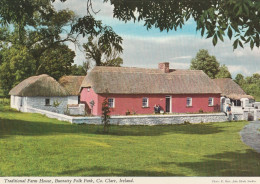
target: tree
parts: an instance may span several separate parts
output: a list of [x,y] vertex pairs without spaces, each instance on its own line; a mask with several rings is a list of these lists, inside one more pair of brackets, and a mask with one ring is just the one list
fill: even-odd
[[[22,36],[26,27],[34,27],[36,24],[35,19],[39,19],[43,21],[49,22],[53,16],[56,13],[51,3],[56,1],[54,0],[25,0],[27,1],[19,0],[0,0],[0,25],[10,25],[8,24],[18,25],[19,36]],[[88,36],[96,36],[103,33],[104,42],[110,43],[116,47],[122,43],[122,38],[115,33],[110,26],[103,25],[101,21],[95,19],[92,15],[92,13],[97,13],[93,11],[91,0],[87,0],[87,11],[85,16],[77,18],[71,25],[71,29],[69,31],[69,35],[77,34],[81,34],[83,37]],[[67,16],[58,16],[55,20],[55,24],[59,24],[59,17],[65,18]],[[61,2],[65,2],[67,0],[60,0]],[[45,28],[42,25],[41,28]]]
[[68,48],[68,46],[63,44],[59,44],[61,45],[56,45],[56,47],[52,49],[49,49],[41,55],[40,60],[40,65],[37,69],[36,74],[47,74],[51,76],[57,80],[64,75],[70,75],[72,71],[71,70],[72,63],[74,62],[75,52]]
[[219,71],[219,63],[216,59],[215,56],[210,56],[207,50],[201,49],[197,54],[195,58],[193,58],[191,62],[190,69],[195,70],[202,70],[211,78],[215,78]]
[[197,25],[196,30],[201,31],[201,36],[206,35],[206,38],[212,38],[213,45],[217,44],[218,40],[224,41],[226,33],[230,40],[234,37],[233,47],[235,50],[239,44],[242,48],[245,43],[250,43],[251,50],[255,46],[259,48],[259,43],[260,23],[259,19],[260,13],[260,0],[218,0],[212,1],[190,0],[167,0],[162,1],[154,0],[140,0],[136,1],[128,0],[103,0],[106,2],[110,2],[114,7],[113,14],[114,12],[114,17],[126,22],[131,20],[138,21],[143,21],[148,30],[154,27],[160,29],[160,31],[167,30],[167,31],[181,29],[184,24],[191,19],[194,19]]
[[87,74],[87,72],[85,71],[83,66],[81,65],[79,65],[75,64],[71,66],[71,75],[79,76],[83,76]]
[[259,101],[260,99],[260,74],[256,73],[251,76],[244,77],[242,74],[237,74],[234,81],[238,84],[240,85],[240,86],[246,93],[251,95],[254,96],[257,101]]
[[231,75],[231,74],[228,69],[226,65],[223,65],[219,67],[219,71],[215,77],[218,78],[232,78]]
[[122,53],[123,50],[122,47],[115,47],[115,46],[111,44],[108,44],[102,40],[105,39],[102,37],[103,35],[102,36],[95,39],[93,38],[95,37],[89,37],[87,43],[83,44],[84,49],[86,53],[86,58],[89,63],[92,61],[94,61],[96,66],[119,66],[123,63],[123,59],[119,57],[120,53]]
[[236,83],[242,87],[245,82],[244,76],[241,74],[237,74],[234,80]]
[[16,45],[10,48],[5,48],[1,50],[0,55],[1,55],[3,60],[2,61],[0,67],[0,87],[1,85],[5,96],[7,96],[11,88],[13,87],[23,80],[33,75],[35,71],[35,64],[36,62],[32,56],[28,51],[28,49],[24,46]]

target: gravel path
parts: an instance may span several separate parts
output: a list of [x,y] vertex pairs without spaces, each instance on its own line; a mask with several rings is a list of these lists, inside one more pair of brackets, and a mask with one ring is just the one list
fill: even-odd
[[247,125],[242,129],[240,133],[242,141],[249,146],[253,148],[256,152],[260,153],[260,130],[259,132],[260,126],[260,120],[252,122],[251,123]]

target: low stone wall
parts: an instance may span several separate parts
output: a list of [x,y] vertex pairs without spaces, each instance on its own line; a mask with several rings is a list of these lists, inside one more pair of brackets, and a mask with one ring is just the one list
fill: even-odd
[[[222,122],[227,121],[227,116],[223,113],[215,113],[213,114],[193,114],[171,115],[149,115],[127,116],[112,116],[110,119],[110,124],[119,125],[156,125],[175,124],[182,124],[186,122],[193,123],[218,122]],[[99,117],[77,117],[73,118],[72,123],[76,123],[79,124],[83,123],[90,124],[101,124],[101,118]],[[237,118],[242,118],[242,114],[241,116],[237,116]]]
[[[110,124],[117,125],[159,125],[178,124],[182,124],[186,122],[191,123],[195,123],[218,122],[223,122],[227,121],[227,116],[223,113],[214,113],[210,114],[190,114],[168,115],[147,115],[125,116],[111,116],[110,120]],[[43,110],[32,108],[28,108],[28,112],[37,113],[43,114],[51,118],[55,118],[59,120],[66,121],[77,124],[94,124],[99,125],[97,124],[102,124],[101,118],[99,117],[74,117]],[[242,114],[234,114],[234,120],[242,120],[243,116]]]
[[57,113],[44,110],[34,108],[28,107],[27,110],[27,112],[36,113],[42,114],[45,115],[50,118],[54,118],[59,120],[62,121],[68,121],[72,123],[72,121],[73,117],[71,116],[69,116],[62,114]]

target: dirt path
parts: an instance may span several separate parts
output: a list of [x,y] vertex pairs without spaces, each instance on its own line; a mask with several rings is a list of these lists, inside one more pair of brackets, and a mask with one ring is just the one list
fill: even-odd
[[240,133],[242,141],[249,146],[253,148],[256,152],[260,153],[260,130],[259,132],[260,126],[260,120],[252,122],[251,123],[247,125],[242,129]]

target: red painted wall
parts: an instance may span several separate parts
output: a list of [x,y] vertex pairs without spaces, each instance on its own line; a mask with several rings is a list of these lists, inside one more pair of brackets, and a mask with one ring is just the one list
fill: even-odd
[[[97,115],[98,113],[98,95],[91,89],[93,88],[89,88],[89,92],[87,88],[83,88],[81,91],[80,96],[80,103],[84,103],[86,106],[86,110],[90,113],[91,106],[89,102],[92,100],[94,100],[95,104],[93,107],[93,111],[92,113],[93,115]],[[101,103],[102,105],[102,102]]]
[[[155,104],[159,104],[164,111],[165,109],[165,96],[172,96],[172,113],[178,113],[199,112],[200,108],[205,112],[211,112],[218,111],[220,103],[220,94],[207,94],[175,95],[177,94],[171,95],[151,94],[143,95],[139,94],[137,95],[129,94],[125,95],[119,94],[107,94],[109,95],[101,94],[97,94],[90,88],[89,93],[85,87],[81,92],[81,102],[86,102],[89,106],[89,102],[93,99],[95,101],[95,105],[93,109],[93,115],[102,115],[101,107],[102,109],[102,103],[105,98],[106,97],[115,99],[115,107],[110,109],[111,111],[111,115],[124,115],[128,109],[132,114],[134,110],[138,114],[150,114],[154,113],[154,108],[153,108]],[[142,100],[143,96],[149,98],[149,108],[142,108]],[[186,107],[186,98],[191,96],[192,100],[192,107]],[[208,100],[209,96],[214,98],[214,106],[208,106]]]

